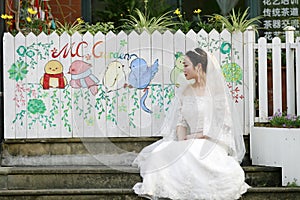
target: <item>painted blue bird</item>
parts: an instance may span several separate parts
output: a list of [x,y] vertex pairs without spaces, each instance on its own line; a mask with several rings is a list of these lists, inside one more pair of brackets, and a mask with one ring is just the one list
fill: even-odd
[[153,78],[158,71],[158,59],[156,59],[152,66],[148,66],[145,60],[141,58],[136,58],[131,62],[130,67],[130,71],[128,79],[129,84],[129,88],[130,86],[138,89],[144,89],[145,92],[143,96],[141,97],[140,102],[141,107],[144,111],[148,113],[152,113],[152,111],[146,107],[145,102],[146,99],[148,95],[148,88],[147,88]]

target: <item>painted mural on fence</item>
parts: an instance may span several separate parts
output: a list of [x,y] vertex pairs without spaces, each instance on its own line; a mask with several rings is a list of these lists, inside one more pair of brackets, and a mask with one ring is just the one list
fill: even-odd
[[[154,57],[150,62],[134,53],[127,52],[126,41],[122,39],[119,43],[120,48],[115,52],[100,52],[96,50],[100,45],[105,45],[103,41],[97,41],[91,44],[85,41],[67,43],[60,48],[54,45],[54,41],[33,43],[29,46],[21,45],[16,48],[15,53],[16,61],[8,68],[9,78],[15,81],[14,101],[18,111],[13,121],[16,124],[24,125],[24,118],[27,117],[27,125],[29,129],[39,123],[44,129],[57,126],[57,118],[61,119],[61,124],[71,133],[74,127],[69,120],[70,111],[76,111],[76,116],[82,118],[86,126],[94,126],[97,119],[104,119],[118,125],[118,113],[124,113],[128,118],[128,126],[134,129],[140,124],[136,117],[142,112],[148,115],[152,115],[157,119],[163,119],[164,112],[168,110],[175,93],[175,88],[180,86],[185,79],[183,75],[183,68],[184,52],[177,51],[174,55],[174,63],[170,65],[169,84],[153,82],[152,81],[162,67],[160,59]],[[241,67],[237,64],[232,62],[231,56],[238,56],[239,52],[234,50],[229,42],[220,39],[211,43],[198,43],[198,47],[209,47],[209,52],[218,51],[227,56],[222,60],[221,67],[229,88],[235,101],[238,102],[244,98],[240,91],[243,76]],[[104,59],[109,60],[104,67],[103,77],[94,72],[93,59]],[[34,71],[43,68],[36,82],[26,80],[30,71]],[[63,65],[61,59],[72,59],[69,65]],[[84,54],[82,49],[91,46],[91,51]],[[44,60],[45,64],[41,67],[36,60]]]
[[232,61],[236,59],[238,60],[240,57],[240,52],[239,52],[234,48],[232,48],[232,46],[230,42],[225,40],[222,38],[219,40],[212,39],[209,43],[204,40],[204,38],[202,38],[201,42],[198,42],[199,47],[204,48],[208,48],[208,51],[213,52],[218,51],[226,57],[221,61],[221,68],[224,76],[227,83],[227,86],[235,103],[238,103],[244,99],[244,95],[242,93],[242,89],[241,89],[243,82],[243,69],[236,62]]

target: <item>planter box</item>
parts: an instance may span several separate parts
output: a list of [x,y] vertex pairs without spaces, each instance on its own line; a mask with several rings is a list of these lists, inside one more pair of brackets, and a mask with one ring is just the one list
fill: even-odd
[[295,128],[291,129],[285,128],[256,127],[252,127],[250,137],[250,154],[252,161],[252,165],[258,165],[271,166],[282,167],[282,185],[287,185],[290,181],[290,183],[295,181],[299,186],[300,180],[300,129]]

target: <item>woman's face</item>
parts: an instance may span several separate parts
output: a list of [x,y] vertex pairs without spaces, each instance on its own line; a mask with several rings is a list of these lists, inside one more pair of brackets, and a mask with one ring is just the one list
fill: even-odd
[[187,56],[185,56],[184,63],[184,67],[183,71],[185,76],[187,80],[196,79],[197,79],[199,75],[197,69],[195,68],[190,60],[191,59]]

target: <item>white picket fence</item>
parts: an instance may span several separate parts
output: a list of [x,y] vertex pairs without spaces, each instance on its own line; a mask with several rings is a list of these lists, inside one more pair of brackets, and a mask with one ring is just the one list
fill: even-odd
[[[250,27],[245,33],[238,32],[231,34],[225,30],[220,33],[214,30],[208,34],[203,30],[197,33],[191,31],[186,34],[179,31],[174,34],[168,31],[162,34],[156,31],[152,35],[145,32],[139,35],[135,31],[128,34],[121,32],[117,35],[111,32],[107,34],[98,33],[94,36],[89,33],[82,35],[76,33],[71,36],[65,33],[59,36],[55,33],[49,35],[41,34],[36,36],[32,33],[26,36],[19,33],[15,37],[8,33],[4,33],[4,85],[5,139],[22,138],[59,138],[82,137],[126,137],[157,136],[164,119],[164,115],[170,104],[178,86],[184,78],[180,72],[182,54],[197,47],[202,48],[214,54],[219,61],[235,104],[241,114],[245,134],[249,133],[249,128],[254,122],[255,118],[261,120],[266,119],[268,110],[266,90],[266,76],[267,48],[273,47],[273,55],[274,69],[279,68],[281,48],[287,48],[287,69],[289,83],[287,83],[289,112],[294,112],[292,105],[296,92],[293,87],[299,88],[299,82],[294,86],[293,58],[299,63],[299,52],[294,53],[297,45],[299,46],[299,38],[294,44],[292,31],[287,31],[287,44],[280,43],[279,39],[274,39],[273,45],[267,44],[263,38],[258,39],[259,43],[255,43],[255,32]],[[155,64],[158,60],[158,71],[145,90],[123,86],[130,83],[129,75],[133,69],[129,67],[135,60],[140,64],[145,61],[149,67]],[[256,98],[255,91],[255,70],[257,66],[256,58],[258,58],[259,74],[259,116],[255,116],[254,102]],[[63,66],[63,77],[59,78],[46,76],[50,67]],[[275,69],[273,89],[280,94],[278,80],[280,75]],[[274,100],[274,108],[281,108],[281,96]],[[45,82],[49,82],[50,88],[43,89]],[[144,103],[140,100],[149,92]],[[57,81],[62,79],[61,86]],[[90,79],[83,79],[84,75]]]
[[[267,43],[266,39],[262,37],[258,39],[257,43],[253,44],[249,44],[249,48],[247,52],[247,55],[249,59],[248,65],[249,73],[249,97],[250,119],[250,124],[252,127],[255,121],[260,122],[264,122],[268,121],[268,117],[273,115],[276,112],[286,112],[290,114],[300,115],[300,99],[299,95],[300,83],[300,39],[298,36],[295,40],[294,34],[295,30],[292,26],[285,29],[285,42],[282,42],[279,37],[274,37],[271,43]],[[258,110],[258,114],[255,110],[255,106]],[[271,61],[268,65],[268,60]]]
[[[232,88],[233,97],[240,110],[243,111],[245,106],[243,78],[244,56],[244,47],[243,34],[239,32],[232,35],[227,31],[220,33],[213,31],[208,34],[203,30],[197,33],[191,31],[186,34],[179,31],[174,34],[168,31],[163,34],[156,32],[150,35],[146,31],[139,35],[134,31],[127,35],[123,31],[116,35],[111,32],[105,35],[100,32],[94,36],[89,33],[82,35],[76,33],[71,36],[65,33],[59,36],[55,33],[48,36],[43,33],[37,36],[30,34],[25,37],[20,33],[14,37],[6,32],[4,36],[4,62],[5,138],[58,138],[81,137],[126,137],[153,136],[158,135],[163,121],[165,112],[172,101],[177,83],[184,79],[180,73],[180,60],[185,51],[200,47],[214,54],[223,68],[228,80],[228,86]],[[158,59],[158,71],[147,87],[148,95],[144,104],[140,100],[147,90],[123,87],[124,84],[128,84],[128,76],[131,71],[129,66],[135,59],[144,60],[149,67]],[[70,67],[76,66],[75,61],[90,67],[93,76],[97,83],[97,89],[93,88],[88,89],[83,87],[84,83],[79,81],[80,89],[74,86],[76,75],[69,75]],[[63,65],[64,78],[68,83],[58,88],[43,89],[43,79],[47,80],[45,67],[50,66],[49,61],[55,66]],[[229,71],[233,68],[238,70],[237,77],[233,77]],[[117,71],[117,66],[122,66],[123,70]],[[143,105],[152,112],[145,112]],[[91,73],[86,68],[82,70],[86,73]]]

